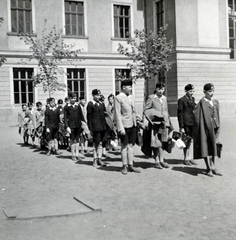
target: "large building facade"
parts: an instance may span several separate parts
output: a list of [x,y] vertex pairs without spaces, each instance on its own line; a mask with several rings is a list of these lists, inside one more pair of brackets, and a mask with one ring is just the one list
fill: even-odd
[[[184,0],[146,0],[146,26],[147,30],[157,31],[159,26],[164,24],[168,24],[168,38],[173,39],[174,45],[174,51],[170,59],[172,63],[172,70],[165,74],[167,87],[167,93],[169,104],[169,108],[172,115],[176,115],[176,107],[177,99],[184,94],[184,86],[191,82],[195,87],[195,96],[198,102],[203,95],[203,84],[210,82],[215,85],[215,96],[220,102],[222,114],[234,114],[236,110],[236,61],[236,52],[236,0]],[[150,92],[153,87],[154,81],[150,85]]]
[[[66,91],[57,91],[52,95],[57,99],[64,99],[70,91],[76,92],[78,97],[83,95],[88,101],[92,99],[91,92],[94,88],[98,88],[106,98],[110,94],[116,94],[120,89],[120,79],[130,76],[130,72],[126,65],[130,61],[124,56],[120,55],[117,51],[118,43],[126,45],[126,32],[133,34],[134,29],[142,29],[144,25],[144,19],[143,12],[137,9],[137,0],[74,0],[70,1],[66,0],[51,0],[47,1],[27,0],[2,0],[0,3],[0,15],[4,20],[0,27],[0,55],[5,56],[7,60],[0,68],[0,109],[2,113],[0,117],[0,121],[4,121],[16,116],[16,114],[22,103],[42,101],[41,102],[45,103],[48,96],[48,92],[44,93],[41,85],[34,88],[30,79],[32,74],[36,74],[38,70],[37,63],[33,61],[29,62],[27,59],[30,55],[29,46],[25,45],[23,40],[20,39],[21,32],[31,33],[39,38],[47,19],[46,29],[50,30],[55,26],[58,31],[62,30],[65,44],[72,44],[74,49],[81,49],[78,59],[73,62],[61,66],[66,74],[59,75],[59,81],[68,85]],[[133,93],[135,97],[138,110],[142,112],[143,96],[143,81],[138,81],[133,87]]]
[[[212,82],[215,86],[215,95],[220,102],[222,115],[235,113],[236,107],[236,84],[235,80],[236,72],[236,23],[236,0],[103,0],[51,0],[47,1],[27,0],[1,0],[0,5],[0,15],[4,20],[0,27],[0,55],[5,56],[7,60],[0,68],[0,108],[1,112],[0,121],[5,121],[15,116],[22,103],[42,101],[44,104],[49,93],[44,93],[41,86],[33,87],[30,77],[38,71],[36,62],[28,62],[27,58],[31,55],[29,49],[20,38],[20,32],[32,33],[39,37],[44,27],[44,20],[47,19],[47,29],[52,29],[54,25],[58,30],[62,30],[65,44],[73,44],[73,49],[82,49],[76,63],[61,66],[67,74],[61,75],[58,79],[68,86],[65,92],[61,91],[55,92],[53,96],[57,99],[66,97],[69,91],[74,91],[80,96],[85,96],[88,102],[91,98],[91,90],[98,87],[106,98],[111,93],[116,94],[120,88],[120,76],[128,77],[130,73],[126,66],[128,59],[117,52],[118,43],[126,45],[126,32],[130,32],[132,38],[134,29],[144,29],[156,32],[160,26],[168,24],[167,37],[173,40],[174,46],[173,52],[170,57],[172,68],[168,73],[162,73],[156,78],[147,83],[147,94],[152,94],[156,82],[165,80],[169,107],[172,116],[176,115],[177,99],[184,94],[184,86],[191,82],[195,87],[195,96],[198,101],[203,95],[202,88],[205,83]],[[138,111],[142,112],[144,89],[144,82],[141,80],[136,82],[133,88]]]

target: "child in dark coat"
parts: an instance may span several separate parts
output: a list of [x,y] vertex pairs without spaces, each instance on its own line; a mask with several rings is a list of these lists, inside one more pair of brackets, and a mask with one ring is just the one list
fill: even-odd
[[56,106],[55,100],[54,98],[50,98],[49,101],[49,105],[46,110],[45,113],[45,125],[46,131],[48,135],[48,142],[49,140],[48,147],[48,151],[47,156],[51,155],[52,151],[53,150],[54,150],[56,155],[59,155],[58,148],[58,135],[59,123],[60,117],[59,119],[60,113],[59,107],[58,109]]

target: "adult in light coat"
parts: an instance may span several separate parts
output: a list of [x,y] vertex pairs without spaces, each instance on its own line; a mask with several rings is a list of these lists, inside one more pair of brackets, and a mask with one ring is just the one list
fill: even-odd
[[137,121],[134,99],[132,95],[132,80],[123,80],[121,83],[121,92],[115,97],[114,102],[114,121],[116,125],[118,133],[118,137],[120,138],[121,144],[121,155],[123,167],[121,171],[125,176],[128,171],[137,173],[141,172],[139,170],[133,167],[133,147],[135,143],[136,139],[136,131]]

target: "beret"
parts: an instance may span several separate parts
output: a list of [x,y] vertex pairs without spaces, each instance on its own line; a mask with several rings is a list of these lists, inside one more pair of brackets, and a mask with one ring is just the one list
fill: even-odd
[[131,79],[126,79],[121,81],[121,86],[132,86],[133,82]]
[[212,90],[214,89],[214,85],[212,83],[208,83],[204,85],[203,90],[207,91]]
[[101,93],[102,92],[98,89],[93,89],[92,91],[92,95],[100,95]]
[[185,87],[185,91],[193,90],[194,88],[195,87],[191,84],[187,84]]
[[165,83],[159,82],[156,84],[156,88],[164,88],[165,87]]

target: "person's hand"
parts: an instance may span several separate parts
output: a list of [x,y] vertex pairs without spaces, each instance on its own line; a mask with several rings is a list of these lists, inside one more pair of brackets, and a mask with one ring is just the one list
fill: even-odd
[[50,129],[48,128],[46,128],[46,132],[49,133],[50,133]]
[[68,133],[71,133],[71,131],[70,127],[67,127],[66,130]]
[[120,131],[119,132],[120,135],[125,135],[125,130],[122,130]]
[[184,128],[180,128],[180,130],[178,130],[182,133],[186,133],[185,132]]
[[19,127],[19,129],[18,133],[21,134],[21,127]]

